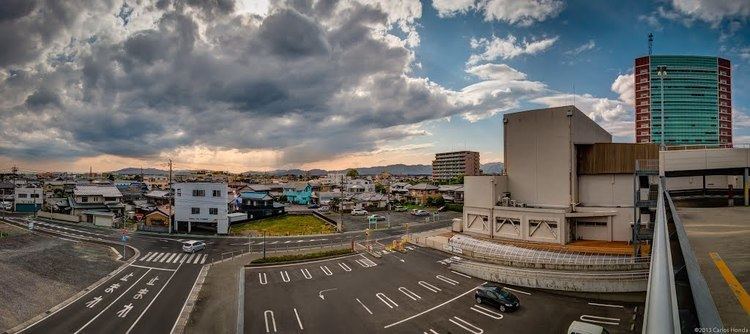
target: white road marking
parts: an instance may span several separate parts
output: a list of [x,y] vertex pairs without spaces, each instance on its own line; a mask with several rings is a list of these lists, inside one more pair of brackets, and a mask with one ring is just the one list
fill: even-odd
[[150,262],[151,260],[155,258],[160,254],[162,253],[159,252],[153,252],[153,254],[152,254],[145,259],[146,262]]
[[519,293],[527,295],[531,295],[531,293],[520,290],[515,289],[506,287],[504,287],[504,289]]
[[88,308],[92,308],[102,300],[102,296],[98,296],[96,297],[95,297],[91,300],[86,303],[86,307]]
[[616,308],[624,308],[624,306],[623,305],[605,304],[589,302],[588,304],[590,305],[597,306],[607,307]]
[[351,271],[351,268],[347,265],[343,263],[338,263],[341,268],[346,271],[349,272]]
[[274,333],[278,331],[277,330],[273,311],[267,310],[265,311],[264,312],[264,316],[266,333],[270,333],[269,320],[269,314],[271,320],[272,328]]
[[377,293],[376,292],[376,297],[379,299],[387,306],[392,309],[395,307],[398,307],[398,304],[397,304],[392,300],[384,294],[381,292]]
[[305,240],[298,240],[295,242],[300,243],[305,242]]
[[333,274],[327,266],[320,266],[320,269],[328,276],[332,276]]
[[286,244],[293,242],[290,240],[288,240],[283,243]]
[[287,272],[288,271],[280,271],[281,276],[283,281],[286,282],[290,282],[290,278]]
[[147,270],[142,276],[131,285],[124,291],[113,301],[107,306],[103,309],[95,316],[92,318],[74,333],[79,333],[91,323],[94,321],[103,313],[113,305],[121,298],[131,289],[144,277],[151,271]]
[[433,329],[429,329],[429,333],[427,332],[423,332],[423,334],[440,334]]
[[475,305],[470,308],[470,309],[476,312],[484,315],[493,319],[494,319],[498,320],[503,319],[503,315],[499,313],[479,305]]
[[368,264],[368,267],[372,267],[377,266],[377,264],[368,258],[364,257],[363,257],[362,261],[367,264]]
[[[200,258],[201,260],[201,254],[198,254],[194,261],[193,260],[193,264],[198,264],[199,260]],[[203,254],[204,258],[206,255],[207,254]]]
[[195,255],[197,254],[193,253],[188,257],[189,258],[185,261],[188,263],[190,263]]
[[166,254],[164,253],[157,253],[154,255],[156,255],[153,259],[149,259],[148,262],[156,262],[162,257]]
[[417,301],[415,300],[421,299],[421,296],[420,296],[404,287],[400,287],[397,289],[411,299]]
[[172,262],[173,263],[177,263],[182,258],[184,254],[178,254],[174,259]]
[[123,309],[122,309],[117,312],[117,316],[121,318],[125,318],[130,311],[131,310],[133,309],[133,305],[132,302],[124,306]]
[[280,241],[275,241],[267,243],[270,245],[275,244],[276,244]]
[[302,330],[304,329],[299,315],[296,308],[294,308],[294,312],[297,319],[297,322],[299,326],[300,330]]
[[371,310],[363,303],[357,298],[354,299],[371,315],[373,314]]
[[458,326],[473,334],[482,334],[484,331],[480,328],[456,316],[452,317],[454,318],[449,319],[449,321]]
[[431,284],[424,281],[419,281],[418,284],[434,293],[441,291],[441,289]]
[[459,282],[450,278],[446,277],[442,275],[436,275],[436,278],[449,284],[454,285],[454,286],[459,284]]
[[204,264],[205,263],[207,258],[207,254],[204,254],[200,262],[200,264]]
[[411,246],[405,246],[406,249],[410,250],[414,250],[415,248]]
[[164,257],[160,260],[158,261],[161,263],[166,261],[168,263],[172,258],[176,254],[172,253],[169,253],[169,255]]
[[444,302],[431,308],[411,316],[390,324],[383,327],[386,329],[397,325],[415,318],[425,314],[450,303],[470,293],[476,291],[474,290],[482,285],[473,288],[463,293]]
[[457,275],[467,278],[471,278],[472,277],[465,274],[451,270],[451,272]]
[[267,284],[267,278],[266,273],[258,273],[259,281],[259,283],[263,285]]
[[260,241],[262,242],[257,243],[257,245],[262,245],[266,242]]
[[145,259],[153,254],[153,252],[148,252],[147,254],[140,258],[140,261],[144,261]]
[[581,315],[580,318],[581,321],[596,323],[612,325],[619,325],[620,323],[620,319],[618,318],[613,318],[597,316],[589,315]]
[[138,317],[132,324],[126,332],[126,334],[129,334],[139,321],[152,305],[158,298],[159,296],[171,281],[171,280],[175,275],[182,265],[183,264],[179,264],[176,269],[172,273],[167,280],[161,287],[157,293],[141,313]]
[[312,279],[312,275],[310,273],[308,269],[304,268],[303,268],[301,269],[300,269],[303,275],[306,279]]

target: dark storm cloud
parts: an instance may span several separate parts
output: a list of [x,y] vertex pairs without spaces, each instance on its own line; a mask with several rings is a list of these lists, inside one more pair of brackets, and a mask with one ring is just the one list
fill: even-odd
[[[199,145],[217,149],[273,149],[284,153],[281,163],[300,163],[325,159],[341,154],[371,150],[384,140],[396,140],[416,134],[405,126],[458,113],[442,89],[424,80],[411,78],[406,74],[413,59],[412,51],[392,40],[377,37],[375,30],[390,26],[388,15],[378,8],[348,2],[324,1],[274,2],[267,16],[236,15],[234,1],[127,2],[127,11],[124,1],[95,5],[83,1],[42,3],[33,7],[13,6],[14,11],[2,14],[0,41],[0,66],[16,65],[20,69],[8,70],[0,87],[1,136],[19,139],[12,147],[0,143],[0,154],[11,156],[93,156],[104,154],[133,157],[154,157],[163,152]],[[10,50],[5,43],[17,43],[22,50]],[[105,21],[81,20],[81,16]],[[23,34],[17,29],[34,28]]]

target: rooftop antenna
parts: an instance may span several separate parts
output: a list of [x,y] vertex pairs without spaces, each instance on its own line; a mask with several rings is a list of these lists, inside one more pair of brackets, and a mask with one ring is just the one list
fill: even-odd
[[648,35],[648,55],[650,56],[652,55],[653,47],[653,39],[654,41],[653,35],[654,34],[650,33]]

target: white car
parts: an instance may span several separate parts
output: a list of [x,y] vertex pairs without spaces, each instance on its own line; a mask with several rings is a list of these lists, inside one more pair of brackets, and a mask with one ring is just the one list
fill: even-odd
[[570,334],[608,334],[609,332],[601,326],[579,321],[573,321],[569,327],[567,333]]
[[189,240],[182,243],[182,250],[187,253],[193,253],[197,251],[204,250],[205,248],[205,242],[198,240]]
[[416,210],[412,212],[412,215],[417,216],[428,216],[431,214],[427,211],[423,210]]
[[366,210],[362,209],[354,209],[351,211],[351,215],[361,215],[363,216],[368,214],[368,212]]
[[0,202],[0,209],[7,211],[10,211],[12,208],[12,204],[9,202]]
[[368,216],[368,219],[373,219],[377,221],[385,221],[386,219],[386,217],[381,215],[375,214]]

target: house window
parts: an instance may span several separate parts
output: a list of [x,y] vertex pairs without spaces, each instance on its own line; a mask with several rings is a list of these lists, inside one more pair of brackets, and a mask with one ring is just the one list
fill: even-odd
[[33,198],[39,198],[39,194],[30,194],[30,197]]
[[27,194],[23,193],[19,193],[18,196],[18,198],[27,198]]
[[191,214],[197,215],[195,214],[200,214],[200,208],[193,207],[192,209],[191,207]]
[[195,197],[204,197],[205,195],[205,190],[201,189],[194,189],[192,192],[192,196]]
[[177,197],[181,197],[181,189],[176,189],[176,195]]
[[83,196],[82,198],[81,196],[81,201],[82,203],[86,203],[88,202],[88,198],[87,196]]
[[215,197],[221,197],[221,191],[219,190],[213,190],[212,192],[212,196]]
[[218,208],[209,208],[209,214],[212,215],[218,215]]

